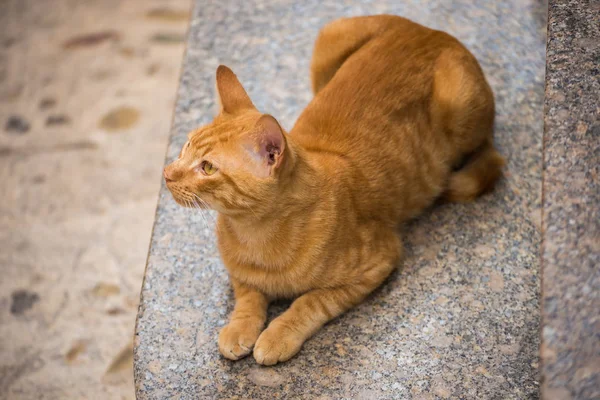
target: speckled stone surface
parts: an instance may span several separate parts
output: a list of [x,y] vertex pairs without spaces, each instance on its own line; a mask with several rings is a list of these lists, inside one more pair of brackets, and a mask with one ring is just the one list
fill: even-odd
[[600,107],[600,1],[560,1],[552,0],[549,7],[545,133],[544,137],[543,224],[543,245],[542,268],[543,274],[542,355],[543,397],[548,400],[600,399]]
[[[406,257],[396,273],[369,299],[322,329],[293,360],[271,368],[257,366],[252,356],[234,363],[219,356],[216,343],[218,331],[226,322],[233,305],[227,277],[215,245],[212,214],[207,223],[200,214],[178,207],[164,187],[161,191],[137,323],[134,360],[137,396],[142,399],[250,398],[254,399],[297,398],[433,399],[438,398],[491,399],[538,398],[539,298],[539,263],[541,216],[541,151],[542,147],[546,6],[537,0],[483,1],[291,1],[269,2],[257,0],[246,1],[196,2],[167,160],[174,159],[185,140],[187,131],[210,120],[214,112],[214,72],[220,62],[234,69],[259,109],[277,116],[288,130],[310,98],[308,66],[318,28],[340,16],[393,13],[454,34],[478,57],[497,97],[497,144],[508,160],[505,178],[494,193],[468,205],[439,205],[405,227]],[[284,310],[284,304],[271,306],[270,318]]]

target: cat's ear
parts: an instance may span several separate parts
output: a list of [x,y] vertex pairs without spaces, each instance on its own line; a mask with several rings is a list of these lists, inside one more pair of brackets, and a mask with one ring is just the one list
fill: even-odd
[[249,154],[253,162],[252,170],[257,176],[265,178],[272,175],[274,171],[279,168],[284,160],[286,145],[285,137],[282,128],[274,117],[264,114],[259,119],[256,123],[254,130],[245,137],[243,144],[244,147]]
[[222,64],[217,68],[216,75],[216,83],[220,106],[220,111],[229,114],[235,114],[246,109],[256,109],[245,90],[232,70]]

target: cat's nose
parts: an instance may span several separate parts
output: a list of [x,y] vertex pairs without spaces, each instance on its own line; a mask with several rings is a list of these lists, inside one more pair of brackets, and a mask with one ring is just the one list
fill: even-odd
[[172,182],[174,180],[167,167],[165,167],[163,171],[163,175],[165,179],[166,182]]

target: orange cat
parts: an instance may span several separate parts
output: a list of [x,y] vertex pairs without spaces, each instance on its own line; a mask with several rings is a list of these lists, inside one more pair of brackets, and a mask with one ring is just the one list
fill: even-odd
[[[360,302],[389,276],[403,253],[397,230],[398,224],[418,214],[442,195],[450,201],[469,201],[491,188],[502,173],[503,159],[493,147],[494,97],[475,58],[453,36],[429,29],[400,17],[384,15],[336,20],[325,27],[317,39],[311,69],[314,98],[288,134],[272,116],[258,112],[233,72],[225,66],[218,67],[216,80],[222,110],[212,123],[192,132],[178,159],[165,168],[164,177],[176,201],[182,205],[200,204],[218,211],[218,244],[235,293],[236,304],[228,325],[220,332],[218,343],[223,357],[236,360],[252,352],[258,364],[270,365],[290,359],[324,324]],[[264,328],[269,301],[279,298],[296,298],[289,309]]]

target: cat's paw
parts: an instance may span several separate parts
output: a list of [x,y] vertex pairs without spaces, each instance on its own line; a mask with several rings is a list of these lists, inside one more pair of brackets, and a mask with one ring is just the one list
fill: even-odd
[[257,327],[252,324],[237,322],[233,322],[223,327],[219,334],[218,343],[220,353],[226,358],[233,360],[238,360],[250,354],[255,343],[260,333],[260,327]]
[[256,361],[260,364],[270,366],[290,359],[300,350],[305,340],[285,326],[271,324],[259,337],[256,343],[253,354]]

